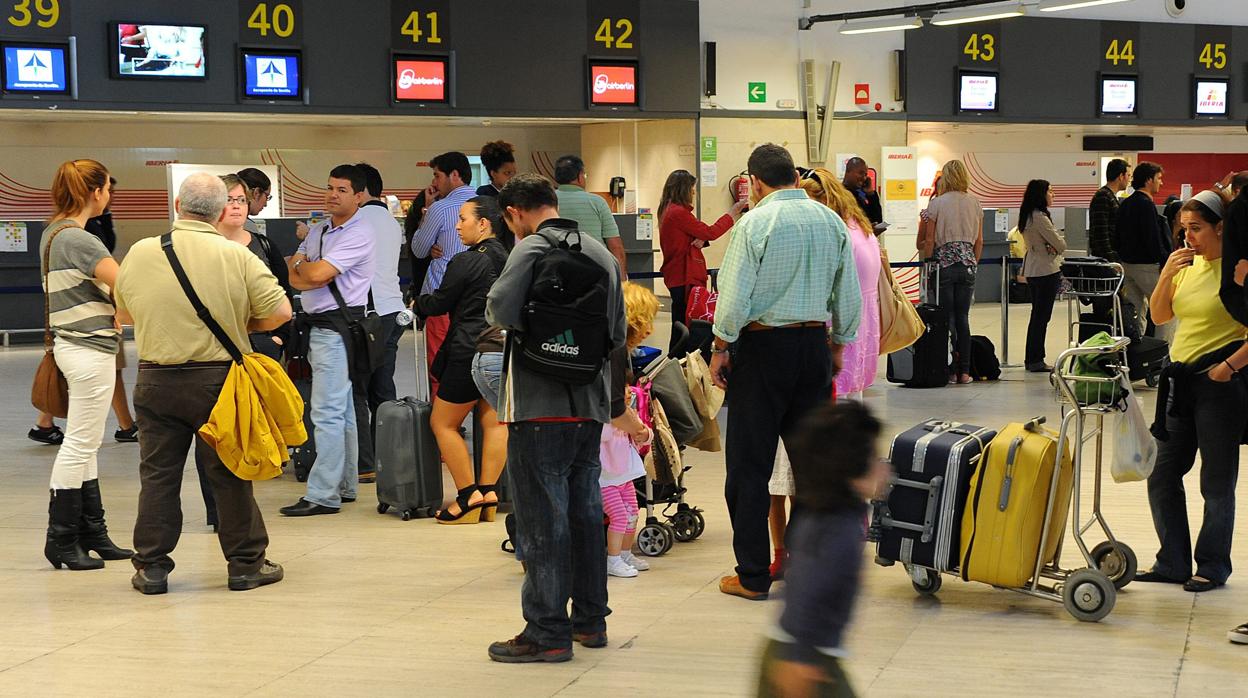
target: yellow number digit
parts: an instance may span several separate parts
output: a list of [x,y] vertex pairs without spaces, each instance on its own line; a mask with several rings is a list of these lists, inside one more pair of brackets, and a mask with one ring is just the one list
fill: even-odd
[[1117,39],[1111,41],[1105,55],[1105,59],[1112,62],[1116,67],[1120,61],[1126,59],[1120,49],[1119,42]]
[[1213,61],[1211,56],[1212,50],[1212,45],[1206,42],[1199,56],[1198,61],[1207,69],[1211,67]]
[[267,36],[268,32],[272,25],[268,21],[267,3],[258,3],[255,9],[248,19],[247,23],[247,27],[258,31],[261,36]]
[[427,17],[429,21],[430,29],[429,35],[427,41],[432,44],[438,44],[443,41],[438,32],[438,23],[439,13],[435,11],[427,13]]
[[29,25],[32,20],[32,14],[29,8],[32,0],[21,0],[13,6],[14,14],[8,17],[8,22],[15,27],[24,27]]
[[272,21],[274,33],[278,36],[284,38],[290,37],[293,34],[295,25],[295,19],[293,11],[290,5],[282,3],[275,5],[272,15]]
[[631,21],[627,19],[619,19],[616,24],[616,28],[622,32],[616,40],[616,48],[621,49],[633,49],[633,43],[628,40],[633,31],[633,26]]
[[594,36],[595,40],[603,44],[608,48],[612,47],[614,42],[614,38],[611,32],[612,27],[610,18],[603,20],[599,26]]
[[401,28],[400,34],[411,37],[413,43],[418,43],[423,34],[420,28],[420,12],[413,11],[409,14]]
[[51,28],[58,23],[60,11],[59,4],[59,0],[36,0],[35,5],[35,9],[37,14],[44,18],[37,21],[36,24],[43,29]]
[[979,39],[979,34],[971,34],[966,43],[963,50],[964,55],[970,56],[972,60],[979,60],[980,56]]
[[1220,43],[1215,45],[1214,52],[1213,67],[1219,70],[1223,69],[1227,66],[1228,60],[1226,49],[1227,48],[1226,44]]
[[1126,62],[1129,66],[1133,65],[1135,58],[1133,40],[1127,40],[1123,46],[1120,56],[1122,60]]
[[981,60],[985,62],[992,62],[995,58],[995,37],[990,34],[983,34],[982,39]]

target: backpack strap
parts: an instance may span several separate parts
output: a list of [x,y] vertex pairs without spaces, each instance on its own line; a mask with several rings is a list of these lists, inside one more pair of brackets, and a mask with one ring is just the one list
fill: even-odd
[[161,236],[161,246],[185,294],[199,317],[230,355],[234,363],[242,365],[243,355],[241,351],[215,319],[196,293],[174,250],[171,231]]

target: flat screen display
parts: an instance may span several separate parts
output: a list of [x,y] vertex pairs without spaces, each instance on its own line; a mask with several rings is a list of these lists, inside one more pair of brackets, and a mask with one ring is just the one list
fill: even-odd
[[1138,109],[1137,98],[1137,78],[1128,76],[1101,76],[1100,113],[1108,115],[1135,115]]
[[965,112],[997,112],[999,108],[999,75],[991,73],[980,73],[959,71],[959,110]]
[[68,46],[63,44],[17,43],[0,43],[3,56],[3,90],[8,93],[27,94],[70,94],[69,72]]
[[449,103],[449,58],[442,56],[395,56],[393,60],[394,100],[400,102]]
[[205,46],[206,27],[194,25],[166,25],[116,22],[110,25],[111,44],[114,55],[114,76],[122,78],[201,79],[207,78],[207,60]]
[[302,75],[300,54],[296,52],[284,52],[242,49],[243,80],[243,96],[249,99],[272,100],[272,99],[295,100],[301,99],[301,83]]
[[1229,114],[1228,100],[1229,96],[1229,81],[1224,79],[1206,79],[1200,78],[1195,81],[1194,108],[1196,116],[1224,117]]
[[589,62],[589,103],[594,106],[639,106],[638,76],[639,70],[637,62]]

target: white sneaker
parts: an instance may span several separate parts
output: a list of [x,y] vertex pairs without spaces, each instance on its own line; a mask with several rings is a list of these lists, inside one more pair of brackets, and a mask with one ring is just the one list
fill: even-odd
[[638,570],[626,562],[620,557],[612,557],[608,557],[607,571],[609,576],[628,578],[636,577],[638,574]]
[[620,557],[621,560],[634,568],[639,572],[650,570],[650,565],[646,561],[633,555],[630,551],[622,551]]

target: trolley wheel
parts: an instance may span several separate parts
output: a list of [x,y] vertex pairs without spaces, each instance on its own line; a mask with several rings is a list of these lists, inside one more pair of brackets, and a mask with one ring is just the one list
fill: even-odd
[[400,517],[402,521],[408,521],[412,519],[413,514],[412,510],[402,510]]
[[1120,542],[1116,544],[1105,541],[1092,548],[1091,556],[1097,568],[1108,577],[1117,589],[1121,589],[1132,581],[1137,571],[1137,557],[1131,548]]
[[665,553],[669,547],[665,530],[660,524],[650,523],[638,531],[636,542],[641,553],[647,556],[654,557],[660,556]]
[[1085,568],[1070,573],[1062,588],[1062,598],[1065,609],[1078,620],[1086,622],[1097,622],[1109,614],[1115,605],[1116,591],[1113,583],[1102,571]]
[[1160,373],[1151,373],[1146,376],[1145,382],[1148,387],[1153,388],[1158,388],[1160,381]]
[[390,508],[388,504],[384,503],[379,503],[376,508],[377,512],[380,514],[385,514]]
[[690,510],[696,525],[696,531],[694,535],[695,539],[701,536],[705,530],[705,520],[701,511],[695,508]]
[[679,542],[688,542],[697,537],[698,530],[696,521],[692,515],[691,511],[685,510],[683,511],[678,511],[672,516],[670,520],[673,530],[675,540]]
[[942,585],[942,578],[940,573],[929,569],[921,568],[913,568],[910,574],[913,588],[920,594],[927,596],[935,595],[940,589]]

